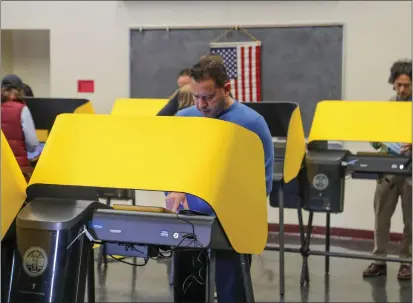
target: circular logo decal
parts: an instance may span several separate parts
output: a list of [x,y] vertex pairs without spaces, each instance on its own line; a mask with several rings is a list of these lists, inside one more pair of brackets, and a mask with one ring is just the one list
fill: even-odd
[[313,184],[314,188],[320,191],[324,190],[328,187],[329,181],[328,177],[324,174],[320,173],[322,174],[317,174],[313,179]]
[[176,232],[176,233],[173,234],[173,238],[176,239],[178,239],[179,235],[180,234]]
[[45,250],[40,247],[30,247],[25,253],[23,257],[23,268],[26,273],[31,277],[36,277],[42,275],[45,271],[47,267],[48,263],[47,255],[45,251]]

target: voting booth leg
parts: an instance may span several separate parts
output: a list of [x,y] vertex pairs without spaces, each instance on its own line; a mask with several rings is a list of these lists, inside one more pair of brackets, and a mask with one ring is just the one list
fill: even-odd
[[[313,217],[314,213],[310,211],[308,222],[306,234],[306,236],[304,236],[304,245],[301,249],[301,253],[303,257],[303,261],[300,280],[300,285],[303,286],[309,283],[310,282],[309,275],[309,270],[308,259],[310,252],[310,244],[312,228]],[[304,234],[304,226],[302,225],[301,229]]]
[[[329,212],[327,212],[326,215],[326,236],[325,249],[328,254],[330,251],[330,243],[331,229],[330,224],[331,216]],[[330,257],[331,256],[327,255],[325,257],[325,274],[327,275],[329,274],[330,264]]]
[[253,288],[250,270],[250,261],[248,255],[244,254],[240,254],[241,269],[243,282],[245,291],[245,295],[246,303],[253,303],[255,302]]
[[278,191],[279,197],[279,270],[280,295],[281,299],[284,296],[285,292],[285,265],[284,236],[284,189],[283,182],[280,182],[279,193]]
[[94,250],[92,246],[89,250],[88,258],[87,263],[87,293],[88,303],[95,303],[95,282],[94,261]]
[[[108,262],[107,257],[107,249],[106,244],[101,244],[99,251],[97,265],[99,268],[102,264],[103,262],[104,266],[107,266]],[[111,205],[111,197],[112,196],[108,195],[106,197],[106,205],[110,207]]]
[[215,280],[215,264],[216,266],[215,258],[216,254],[214,250],[208,249],[207,251],[208,257],[208,261],[206,265],[207,270],[206,283],[206,298],[205,302],[209,303],[213,303],[214,301]]

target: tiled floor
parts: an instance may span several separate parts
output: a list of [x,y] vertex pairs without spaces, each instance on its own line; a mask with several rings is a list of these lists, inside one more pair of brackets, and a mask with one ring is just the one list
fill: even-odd
[[[309,261],[311,280],[310,285],[302,289],[299,284],[302,257],[298,254],[287,253],[285,257],[286,279],[286,292],[284,301],[289,302],[412,302],[412,282],[399,282],[396,277],[399,264],[395,263],[388,263],[388,276],[366,280],[362,279],[362,271],[370,262],[359,260],[331,258],[330,275],[326,277],[324,273],[324,257],[312,256]],[[159,263],[151,260],[146,267],[134,267],[111,260],[106,268],[96,268],[96,302],[172,302],[172,297],[166,272],[166,263]],[[265,251],[262,255],[253,257],[252,274],[256,302],[279,302],[279,253],[274,251]],[[367,252],[371,249],[372,243],[367,241],[332,240],[331,251],[344,252]],[[312,248],[320,251],[324,248],[322,240],[314,239]],[[298,237],[287,237],[286,245],[297,247]],[[397,246],[392,245],[393,252],[397,251]],[[271,241],[277,240],[272,236]]]

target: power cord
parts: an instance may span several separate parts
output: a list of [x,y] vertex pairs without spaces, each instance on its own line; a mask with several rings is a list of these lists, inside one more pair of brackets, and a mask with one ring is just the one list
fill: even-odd
[[[204,252],[204,248],[201,242],[197,240],[197,236],[195,232],[195,228],[192,222],[181,217],[178,215],[203,215],[200,213],[189,210],[181,210],[179,214],[177,214],[177,219],[184,222],[188,223],[192,228],[192,233],[180,232],[183,234],[182,239],[178,244],[173,250],[185,251],[192,250],[199,250],[198,256],[192,256],[192,268],[196,268],[196,264],[201,266],[197,274],[191,273],[187,276],[182,285],[182,289],[185,294],[194,282],[204,286],[205,282],[205,263],[200,258]],[[190,240],[189,244],[184,248],[179,248],[185,240]]]

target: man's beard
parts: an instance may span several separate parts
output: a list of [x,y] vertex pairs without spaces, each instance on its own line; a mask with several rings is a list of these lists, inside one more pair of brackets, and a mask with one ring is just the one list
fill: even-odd
[[412,101],[412,96],[411,94],[409,95],[398,95],[397,97],[397,101]]

